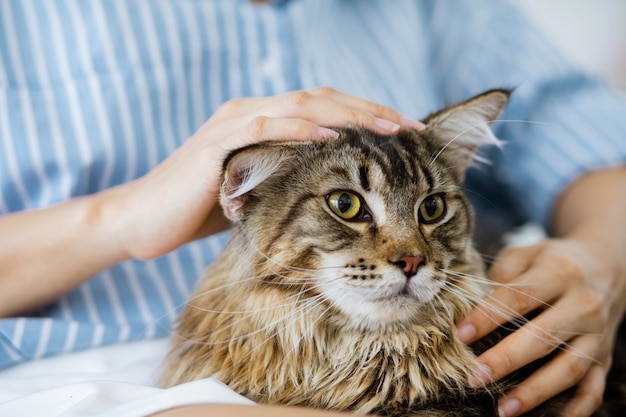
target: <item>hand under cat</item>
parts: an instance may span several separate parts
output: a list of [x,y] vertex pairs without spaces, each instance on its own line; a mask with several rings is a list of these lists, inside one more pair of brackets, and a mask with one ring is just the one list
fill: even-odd
[[[565,237],[522,248],[509,248],[500,253],[490,272],[495,290],[483,306],[473,312],[459,327],[459,335],[466,343],[480,338],[502,324],[517,316],[537,309],[541,311],[538,316],[479,357],[479,361],[488,367],[482,371],[484,382],[500,379],[515,370],[558,349],[558,354],[500,401],[500,409],[503,415],[516,416],[531,409],[560,392],[576,385],[576,396],[563,411],[564,416],[589,416],[601,403],[607,374],[611,365],[611,355],[618,325],[624,313],[626,294],[626,272],[623,236],[623,197],[615,197],[617,190],[624,185],[625,170],[599,173],[576,184],[554,212],[561,217],[555,223],[555,231]],[[597,209],[605,210],[601,215]]]
[[344,127],[350,125],[358,125],[380,133],[393,133],[401,127],[421,129],[423,124],[405,117],[390,108],[323,87],[305,91],[293,92],[273,97],[238,99],[227,102],[179,149],[159,166],[141,179],[119,188],[108,194],[116,210],[118,236],[129,257],[150,258],[164,254],[191,240],[223,230],[228,226],[217,203],[219,176],[223,159],[231,150],[257,142],[275,140],[318,140],[336,137],[338,133],[321,126]]

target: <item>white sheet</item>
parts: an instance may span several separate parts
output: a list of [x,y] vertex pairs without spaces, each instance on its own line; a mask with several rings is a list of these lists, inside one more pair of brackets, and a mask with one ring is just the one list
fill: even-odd
[[[252,404],[252,402],[237,394],[215,379],[200,380],[165,390],[153,387],[167,350],[167,340],[162,339],[109,346],[26,363],[0,372],[0,417],[57,417],[91,416],[102,417],[139,417],[180,405],[206,403],[227,403]],[[526,245],[535,243],[545,238],[543,230],[533,225],[527,225],[504,237],[507,245]]]
[[237,394],[215,379],[200,380],[168,389],[155,388],[154,384],[159,375],[160,367],[167,350],[167,340],[151,340],[105,347],[25,363],[0,372],[0,416],[15,417],[58,416],[139,417],[180,405],[204,403],[228,403],[253,404],[248,400]]

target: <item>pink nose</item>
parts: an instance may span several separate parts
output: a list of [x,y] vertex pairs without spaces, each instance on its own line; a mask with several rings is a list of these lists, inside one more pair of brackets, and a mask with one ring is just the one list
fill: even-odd
[[400,267],[404,271],[405,275],[409,278],[415,275],[420,265],[424,264],[425,260],[423,256],[403,256],[393,263]]

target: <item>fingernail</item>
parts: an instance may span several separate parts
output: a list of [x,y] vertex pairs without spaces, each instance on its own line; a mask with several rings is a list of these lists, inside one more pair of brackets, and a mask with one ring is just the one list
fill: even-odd
[[319,138],[332,139],[338,138],[339,137],[339,133],[331,129],[326,128],[322,127],[318,127],[317,130],[317,134]]
[[514,398],[510,398],[512,399],[507,399],[499,404],[498,409],[498,413],[499,417],[514,417],[518,416],[521,410],[522,406],[519,400]]
[[424,129],[426,127],[425,126],[422,122],[402,116],[400,120],[400,125],[404,127],[407,127],[412,128],[419,131]]
[[477,330],[475,326],[466,322],[465,324],[461,324],[457,330],[457,336],[461,342],[467,344],[473,341],[477,334]]
[[394,123],[386,119],[374,118],[374,121],[376,125],[384,130],[394,133],[399,130],[400,126],[400,125]]
[[480,365],[474,372],[474,374],[469,378],[468,383],[471,387],[476,388],[484,386],[491,383],[492,379],[491,374],[491,370],[485,365]]

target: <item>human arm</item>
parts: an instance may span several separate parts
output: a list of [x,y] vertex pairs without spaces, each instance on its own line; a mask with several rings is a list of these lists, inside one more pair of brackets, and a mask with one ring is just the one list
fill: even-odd
[[[486,306],[472,313],[462,325],[474,326],[463,330],[466,342],[480,338],[513,317],[510,312],[524,314],[535,309],[541,309],[542,313],[529,323],[480,356],[479,361],[487,366],[490,376],[485,375],[485,382],[502,378],[512,371],[551,352],[562,342],[567,342],[567,348],[508,394],[510,415],[518,415],[531,409],[567,388],[578,385],[576,398],[562,411],[564,416],[590,416],[601,402],[606,376],[611,364],[611,354],[617,329],[626,309],[626,167],[588,173],[577,180],[566,189],[557,201],[552,215],[552,229],[554,238],[530,247],[505,249],[498,257],[490,273],[490,278],[499,284],[486,302]],[[502,304],[509,307],[507,314],[500,314]]]
[[145,259],[160,256],[190,241],[225,229],[227,225],[217,201],[222,160],[230,150],[258,141],[283,139],[304,140],[331,138],[337,134],[320,126],[360,125],[384,133],[393,131],[400,126],[420,128],[420,124],[405,118],[391,109],[326,88],[319,88],[271,97],[233,100],[224,105],[171,156],[146,175],[134,181],[102,192],[74,199],[49,208],[14,213],[0,218],[0,316],[10,316],[39,306],[74,288],[99,271],[127,259],[136,258]]
[[[608,351],[615,332],[614,324],[607,323],[622,315],[613,311],[613,317],[588,330],[601,313],[591,311],[583,312],[583,298],[595,293],[596,304],[616,308],[614,295],[620,294],[619,273],[615,272],[624,256],[611,255],[609,250],[598,250],[598,244],[588,238],[583,239],[581,230],[599,228],[589,220],[596,213],[615,236],[624,222],[624,208],[617,191],[596,202],[594,194],[602,192],[599,183],[617,190],[623,183],[610,172],[599,170],[626,164],[626,118],[626,98],[601,81],[587,74],[568,59],[510,3],[480,1],[453,10],[443,10],[452,3],[438,2],[430,27],[441,46],[435,56],[439,67],[450,69],[441,93],[453,101],[494,86],[514,88],[509,105],[500,120],[493,123],[495,133],[506,145],[488,154],[492,165],[473,172],[469,187],[485,218],[507,226],[532,221],[549,228],[553,238],[535,246],[505,250],[498,255],[489,276],[498,283],[511,283],[511,290],[499,289],[486,302],[500,305],[482,311],[476,310],[460,325],[459,332],[467,343],[481,337],[497,325],[544,303],[554,306],[481,357],[490,367],[484,371],[485,380],[499,378],[524,363],[552,349],[559,340],[550,338],[556,330],[538,337],[537,321],[560,329],[556,336],[575,344],[575,349],[592,350],[594,359],[603,355],[598,346]],[[573,355],[567,354],[550,363],[509,394],[520,398],[523,411],[527,410],[574,384],[563,375]],[[595,375],[595,384],[584,383],[588,393],[592,384],[596,402],[603,390],[606,370],[595,366],[588,368],[573,368],[574,374]],[[583,391],[579,391],[569,415],[590,415],[591,406]],[[616,284],[611,293],[599,290],[594,286]],[[568,331],[603,335],[574,338]],[[566,198],[572,192],[581,200],[587,198],[583,203]],[[612,250],[619,253],[620,243],[615,239]],[[568,210],[587,210],[586,216],[580,211],[571,216]],[[611,275],[595,271],[604,271],[613,264]],[[577,188],[592,180],[594,185]],[[563,221],[567,218],[568,228],[564,228]],[[473,26],[467,22],[481,22]],[[577,347],[589,343],[594,346]]]
[[282,407],[261,405],[253,406],[240,405],[218,404],[202,404],[176,408],[160,412],[153,415],[150,417],[194,417],[211,416],[228,417],[232,416],[271,417],[290,417],[295,415],[303,417],[334,417],[344,416],[348,414],[315,409],[305,408]]

